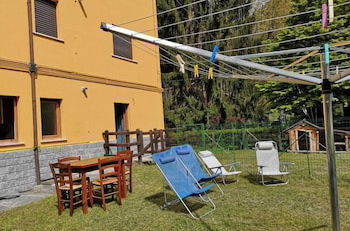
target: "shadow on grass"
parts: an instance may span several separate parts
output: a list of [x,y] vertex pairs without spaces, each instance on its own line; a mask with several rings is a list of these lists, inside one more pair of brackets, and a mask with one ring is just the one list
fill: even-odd
[[[195,216],[199,216],[200,215],[196,212],[200,209],[207,205],[203,202],[196,201],[192,201],[195,199],[192,199],[191,201],[184,199],[184,201],[186,204],[190,209]],[[160,207],[164,205],[164,193],[162,192],[150,196],[145,198],[145,200],[149,201],[159,206]],[[182,213],[186,215],[191,219],[188,212],[180,201],[177,204],[168,206],[166,209],[167,210],[178,213]],[[197,220],[207,229],[205,230],[213,231],[212,227],[202,219]],[[171,200],[179,199],[178,198],[171,194],[167,193],[167,197],[168,201],[173,201]],[[196,200],[200,199],[198,198],[200,197],[193,197],[197,199]],[[165,188],[170,189],[168,186]]]
[[257,185],[262,185],[257,182],[257,178],[255,174],[250,173],[247,175],[241,176],[245,178],[249,181],[249,183]]
[[[275,185],[284,184],[282,183],[286,182],[281,179],[270,176],[264,176],[265,185],[273,186]],[[257,176],[254,174],[249,173],[249,174],[242,177],[246,178],[249,182],[250,183],[256,185],[262,185],[261,183],[257,182]],[[260,178],[259,179],[260,181]]]
[[322,229],[329,227],[326,225],[320,225],[318,226],[305,229],[301,230],[304,231],[310,231]]
[[[164,193],[162,192],[146,197],[145,200],[149,201],[159,206],[160,207],[164,205]],[[206,206],[206,204],[198,201],[184,199],[184,201],[193,213],[205,206]],[[166,210],[172,211],[177,213],[181,213],[188,214],[188,212],[181,202],[180,200],[179,202],[173,205],[167,206]],[[172,201],[178,199],[178,198],[171,194],[167,193],[167,199],[168,201]]]
[[229,179],[231,178],[226,178],[225,180],[225,184],[223,182],[223,181],[218,180],[220,181],[216,181],[222,185],[228,185],[233,184],[240,182],[239,181],[239,180],[233,178]]

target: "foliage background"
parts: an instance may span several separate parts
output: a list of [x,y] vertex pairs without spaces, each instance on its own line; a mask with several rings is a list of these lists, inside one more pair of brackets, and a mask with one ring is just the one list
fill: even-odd
[[[257,122],[277,120],[298,120],[304,118],[313,121],[322,116],[321,94],[320,87],[285,84],[273,82],[260,82],[244,80],[215,78],[209,81],[205,75],[201,75],[199,79],[194,78],[192,72],[180,73],[177,67],[162,62],[162,83],[164,90],[164,106],[166,125],[172,127],[181,124],[187,124],[204,123],[208,125],[237,122]],[[343,30],[349,27],[350,20],[349,16],[338,19],[326,29],[321,27],[320,10],[314,13],[278,20],[273,20],[261,23],[210,33],[179,38],[171,41],[188,44],[231,37],[290,26],[319,20],[320,22],[259,35],[229,40],[218,44],[220,51],[257,45],[275,43],[254,49],[240,51],[228,55],[235,55],[288,49],[321,45],[327,42],[335,42],[349,40],[349,30]],[[262,4],[254,4],[221,14],[203,18],[163,29],[159,31],[159,37],[164,38],[193,33],[238,24],[256,21],[320,8],[324,1],[290,0],[272,0],[268,1],[255,1]],[[177,22],[249,3],[243,0],[211,0],[182,9],[158,16],[158,22],[159,26]],[[335,116],[349,116],[350,84],[346,83],[341,87],[335,87]],[[157,0],[158,12],[160,12],[196,1],[194,0]],[[292,71],[303,71],[307,72],[319,67],[319,55],[315,55],[300,65]],[[268,61],[271,57],[253,60],[272,66],[284,66],[290,63],[294,59],[282,59],[288,56],[283,57],[274,61]],[[349,65],[346,54],[332,53],[331,60],[340,60],[332,63],[333,67],[337,65]],[[283,41],[338,30],[342,31],[319,37],[287,43],[279,43]],[[350,11],[349,5],[335,8],[335,15],[343,15]],[[200,48],[212,50],[215,43],[200,45]],[[192,56],[199,62],[209,62],[198,57]],[[335,5],[346,2],[346,0],[336,0]],[[161,51],[163,55],[169,55]]]

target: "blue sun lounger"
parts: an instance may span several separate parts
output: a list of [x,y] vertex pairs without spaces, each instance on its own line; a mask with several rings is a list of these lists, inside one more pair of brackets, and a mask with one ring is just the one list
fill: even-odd
[[200,183],[204,183],[209,181],[213,181],[219,189],[220,190],[222,194],[224,194],[223,190],[221,188],[214,179],[222,174],[220,172],[210,175],[206,172],[205,172],[201,166],[201,164],[198,159],[196,154],[191,145],[187,144],[184,145],[182,145],[171,147],[171,152],[175,153],[189,170],[196,180],[196,181]]
[[[166,208],[167,206],[175,204],[180,200],[193,219],[198,219],[207,215],[215,210],[216,206],[210,198],[210,197],[205,193],[213,187],[213,184],[207,185],[206,187],[202,187],[194,178],[189,171],[183,164],[176,155],[169,150],[152,155],[152,158],[160,170],[171,189],[175,192],[178,197],[178,199],[168,202],[165,191],[164,193],[165,203],[161,208]],[[204,214],[198,217],[196,217],[186,204],[184,199],[191,196],[194,196],[197,195],[205,202],[211,205],[212,209]],[[206,196],[207,199],[204,199],[203,196]]]

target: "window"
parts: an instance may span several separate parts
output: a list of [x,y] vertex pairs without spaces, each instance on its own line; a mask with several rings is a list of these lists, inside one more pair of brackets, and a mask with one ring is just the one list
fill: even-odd
[[57,28],[56,9],[56,5],[57,5],[56,1],[52,0],[35,0],[35,18],[36,32],[42,34],[57,38]]
[[60,117],[60,100],[54,99],[41,99],[41,112],[42,130],[42,134],[43,138],[54,138],[59,137],[61,136]]
[[132,49],[131,38],[125,35],[119,34],[113,34],[113,41],[114,51],[114,55],[117,56],[132,60]]
[[16,141],[16,124],[17,106],[17,101],[16,97],[0,96],[0,142]]

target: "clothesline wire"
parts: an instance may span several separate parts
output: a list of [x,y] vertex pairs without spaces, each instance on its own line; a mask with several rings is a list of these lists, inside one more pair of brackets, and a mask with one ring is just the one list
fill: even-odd
[[[193,33],[164,38],[164,39],[168,40],[172,40],[173,39],[187,37],[195,35],[210,33],[225,30],[242,27],[244,26],[258,24],[264,22],[291,17],[299,16],[302,15],[312,13],[319,11],[321,11],[321,9],[312,9],[314,10],[310,10],[302,12],[280,16],[275,17],[246,23],[233,25],[225,27],[218,28],[204,31],[196,32]],[[350,4],[350,2],[344,2],[346,3],[339,4],[334,6],[334,8],[347,5]]]
[[128,24],[139,21],[146,19],[151,18],[155,16],[163,15],[163,14],[171,12],[177,10],[187,7],[197,4],[202,3],[200,2],[209,1],[207,0],[201,0],[194,2],[177,7],[171,8],[171,9],[159,12],[158,13],[143,17],[132,20],[117,24],[119,26]]

